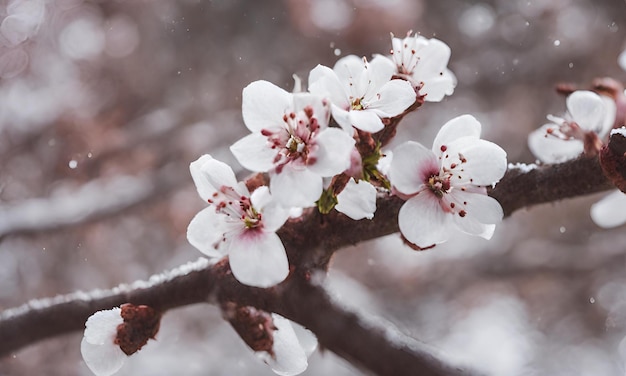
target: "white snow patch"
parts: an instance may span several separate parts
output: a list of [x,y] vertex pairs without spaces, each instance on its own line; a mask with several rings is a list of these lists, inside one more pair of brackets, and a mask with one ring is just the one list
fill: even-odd
[[522,163],[518,163],[512,164],[514,163],[509,163],[508,165],[508,169],[511,170],[519,170],[524,173],[527,173],[539,167],[537,164],[533,163],[529,164]]

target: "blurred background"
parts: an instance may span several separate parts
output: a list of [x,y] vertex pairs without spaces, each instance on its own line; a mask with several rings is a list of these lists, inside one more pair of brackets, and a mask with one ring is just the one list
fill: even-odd
[[[318,63],[330,66],[342,55],[388,53],[391,33],[403,37],[409,29],[444,41],[453,49],[450,65],[459,82],[454,95],[439,103],[428,103],[403,121],[395,143],[411,139],[430,145],[441,124],[458,115],[470,112],[483,123],[483,137],[503,146],[511,162],[534,162],[526,144],[527,133],[543,124],[547,113],[562,114],[565,100],[554,92],[554,84],[567,81],[585,87],[594,77],[626,78],[616,61],[626,42],[626,3],[621,0],[492,0],[486,1],[426,0],[223,0],[147,1],[15,0],[0,3],[0,310],[13,307],[32,299],[132,282],[198,258],[201,254],[187,243],[185,233],[189,221],[204,205],[190,179],[188,164],[206,152],[237,167],[227,147],[248,132],[241,119],[241,89],[254,80],[265,79],[291,91],[294,72],[304,79]],[[490,242],[461,235],[427,252],[413,252],[394,235],[340,251],[334,260],[327,282],[332,293],[354,309],[433,346],[451,358],[491,375],[623,375],[626,371],[626,241],[624,227],[602,231],[589,219],[589,206],[604,195],[600,194],[525,209],[504,220]],[[127,362],[118,375],[273,375],[223,320],[217,308],[198,304],[165,315],[158,338]],[[0,375],[91,375],[80,356],[81,332],[42,342],[0,360]],[[313,354],[306,375],[358,375],[363,372],[328,351]]]

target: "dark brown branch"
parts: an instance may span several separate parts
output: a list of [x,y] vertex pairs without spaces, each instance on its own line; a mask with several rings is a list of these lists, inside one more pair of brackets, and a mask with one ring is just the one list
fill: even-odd
[[95,311],[110,308],[128,302],[136,305],[145,304],[161,312],[174,308],[196,303],[208,302],[211,296],[222,302],[235,301],[243,305],[251,305],[267,311],[276,312],[307,327],[315,333],[322,346],[371,371],[381,374],[451,375],[462,373],[445,365],[426,346],[390,338],[384,328],[364,321],[355,314],[340,307],[332,301],[322,288],[307,282],[296,273],[283,283],[273,288],[265,289],[254,288],[242,285],[235,280],[230,272],[226,259],[212,266],[199,262],[200,269],[168,278],[147,288],[129,288],[117,293],[113,291],[88,299],[80,299],[78,294],[67,295],[62,303],[50,304],[40,301],[41,307],[25,307],[22,312],[6,311],[0,318],[0,355],[6,355],[27,344],[66,333],[83,329],[85,320]]

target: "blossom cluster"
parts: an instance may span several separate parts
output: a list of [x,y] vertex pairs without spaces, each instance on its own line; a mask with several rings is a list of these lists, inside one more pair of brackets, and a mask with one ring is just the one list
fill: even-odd
[[[392,48],[389,55],[376,54],[371,59],[350,55],[339,59],[332,68],[318,64],[309,72],[307,90],[303,92],[299,78],[292,93],[266,81],[254,81],[242,90],[242,116],[249,133],[229,148],[240,164],[248,170],[266,175],[269,184],[260,186],[238,181],[230,166],[206,154],[190,164],[190,171],[200,197],[208,205],[190,221],[187,232],[189,242],[208,257],[217,259],[227,256],[234,277],[243,284],[261,288],[270,288],[289,278],[290,268],[285,248],[276,232],[290,219],[308,209],[327,214],[334,210],[354,220],[371,220],[375,215],[377,194],[394,194],[406,200],[399,213],[398,224],[405,242],[414,249],[426,249],[446,241],[455,230],[489,239],[503,216],[503,210],[497,201],[487,195],[487,188],[500,180],[507,169],[506,154],[498,145],[480,138],[481,125],[472,115],[464,115],[450,120],[441,128],[430,149],[410,140],[392,150],[382,150],[390,143],[400,118],[427,102],[438,102],[455,91],[456,77],[447,67],[451,52],[444,42],[409,33],[405,38],[392,38]],[[293,350],[304,347],[292,332],[292,325],[285,319],[273,315],[273,348],[261,357],[278,373],[284,375],[298,374],[306,368],[306,350]],[[115,369],[121,364],[116,357]],[[88,332],[94,322],[90,318]],[[115,331],[108,330],[107,339]]]

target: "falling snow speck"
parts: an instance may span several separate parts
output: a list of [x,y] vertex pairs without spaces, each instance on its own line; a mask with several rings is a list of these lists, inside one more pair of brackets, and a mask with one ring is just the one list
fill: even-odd
[[593,304],[595,303],[595,298],[591,297],[589,300],[590,303]]
[[553,43],[555,47],[561,46],[559,45],[561,44],[560,40],[555,40]]
[[572,63],[571,61],[568,65],[568,66],[570,69],[574,67],[573,61]]
[[341,53],[341,49],[337,48],[335,48],[333,52],[335,56],[339,56]]
[[76,160],[70,160],[68,164],[69,168],[71,169],[75,169],[77,167],[78,163]]
[[559,232],[562,233],[562,234],[566,232],[566,227],[564,226],[562,226],[559,228]]

